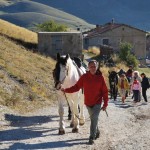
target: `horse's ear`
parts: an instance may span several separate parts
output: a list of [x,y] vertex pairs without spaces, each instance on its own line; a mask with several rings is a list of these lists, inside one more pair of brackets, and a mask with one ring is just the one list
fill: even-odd
[[66,56],[66,61],[70,56],[68,53]]
[[58,52],[57,54],[57,60],[61,59],[60,58],[60,54]]

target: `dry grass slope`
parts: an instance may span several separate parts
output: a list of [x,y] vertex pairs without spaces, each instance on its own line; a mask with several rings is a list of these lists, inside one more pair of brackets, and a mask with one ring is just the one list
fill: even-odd
[[52,71],[54,67],[55,61],[47,56],[47,58],[38,54],[34,53],[28,49],[21,45],[15,44],[17,43],[6,37],[7,36],[11,37],[14,39],[18,39],[22,38],[23,41],[30,42],[34,43],[37,42],[37,34],[27,30],[1,20],[0,19],[1,24],[0,29],[0,84],[0,105],[5,105],[14,108],[23,112],[31,110],[35,108],[43,106],[48,104],[52,104],[56,100],[56,96],[55,92],[53,88]]
[[35,43],[36,45],[37,41],[37,34],[34,32],[30,31],[26,29],[15,25],[1,19],[0,20],[0,34],[2,34],[9,37],[14,39],[23,41],[29,43]]

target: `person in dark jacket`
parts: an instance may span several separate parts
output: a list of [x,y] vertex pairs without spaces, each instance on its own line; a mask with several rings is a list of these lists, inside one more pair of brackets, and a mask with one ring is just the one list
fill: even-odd
[[[133,69],[132,65],[130,65],[128,70],[126,72],[126,77],[129,83],[130,84],[132,77],[133,73]],[[128,93],[130,96],[130,92],[131,86],[129,88],[129,92],[127,89],[126,93],[126,97],[128,97]]]
[[147,97],[146,92],[147,90],[150,86],[148,79],[145,74],[146,73],[142,73],[141,75],[142,79],[141,86],[142,84],[142,94],[145,102],[147,102]]
[[127,77],[129,84],[130,82],[132,77],[133,71],[133,69],[131,65],[130,64],[128,71],[127,69],[126,76]]

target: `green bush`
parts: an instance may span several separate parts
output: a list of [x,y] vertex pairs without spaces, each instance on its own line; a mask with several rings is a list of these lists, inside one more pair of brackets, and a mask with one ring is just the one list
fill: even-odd
[[67,26],[62,24],[59,24],[52,20],[50,21],[48,21],[41,24],[36,25],[37,30],[41,31],[54,32],[58,32],[67,31]]
[[132,45],[130,43],[124,42],[126,43],[121,43],[120,46],[120,50],[119,57],[121,60],[122,61],[126,63],[126,65],[131,65],[136,68],[138,67],[139,62],[133,54],[131,54]]
[[137,68],[139,63],[139,62],[134,55],[131,54],[127,56],[127,61],[126,62],[128,66],[131,65],[135,68]]
[[124,42],[126,43],[121,43],[120,46],[120,50],[119,57],[121,60],[126,62],[127,61],[127,57],[131,54],[130,51],[132,47],[130,43],[128,43]]

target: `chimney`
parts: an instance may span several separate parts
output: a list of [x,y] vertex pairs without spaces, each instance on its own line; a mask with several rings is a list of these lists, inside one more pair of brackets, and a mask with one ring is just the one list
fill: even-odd
[[99,24],[96,24],[96,31],[100,31],[101,27]]
[[114,24],[114,18],[112,18],[112,22],[110,23]]
[[96,28],[99,28],[101,26],[98,24],[96,24]]

